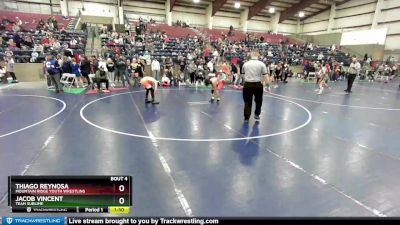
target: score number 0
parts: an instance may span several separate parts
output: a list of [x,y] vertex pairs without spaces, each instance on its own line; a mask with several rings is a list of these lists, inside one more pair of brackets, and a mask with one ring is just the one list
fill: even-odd
[[[125,190],[125,186],[124,185],[120,185],[118,189],[119,189],[120,192],[124,192]],[[122,197],[120,198],[119,199],[119,204],[123,205],[125,203],[125,199]]]

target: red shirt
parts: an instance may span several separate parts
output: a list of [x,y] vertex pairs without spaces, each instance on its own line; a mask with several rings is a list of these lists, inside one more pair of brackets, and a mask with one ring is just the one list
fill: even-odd
[[239,58],[235,57],[231,59],[231,63],[236,65],[238,63],[238,59]]
[[75,52],[74,55],[74,57],[76,61],[76,63],[80,63],[80,60],[79,53]]
[[43,45],[45,45],[49,44],[49,39],[45,37],[42,38],[40,43]]
[[206,48],[204,50],[204,56],[207,57],[209,56],[209,50],[210,49]]
[[330,65],[327,63],[325,66],[327,70],[327,72],[330,72],[331,70]]

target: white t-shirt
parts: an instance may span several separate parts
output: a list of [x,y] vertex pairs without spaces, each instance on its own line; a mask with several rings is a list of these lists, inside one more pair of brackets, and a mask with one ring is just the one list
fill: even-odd
[[214,66],[212,62],[210,60],[207,64],[207,66],[209,69],[209,71],[213,72],[214,70]]
[[244,78],[245,82],[261,82],[262,78],[262,76],[268,73],[267,70],[266,65],[262,62],[256,59],[251,59],[243,65],[244,75],[245,73]]
[[160,69],[160,64],[157,60],[153,60],[151,64],[151,67],[152,71],[157,71],[155,70],[159,71]]
[[107,72],[108,70],[107,69],[107,65],[105,61],[99,61],[98,64],[99,69],[101,67],[102,67],[105,69],[103,70]]
[[353,61],[350,65],[349,69],[349,73],[352,74],[358,74],[361,69],[361,64],[358,62],[353,63]]

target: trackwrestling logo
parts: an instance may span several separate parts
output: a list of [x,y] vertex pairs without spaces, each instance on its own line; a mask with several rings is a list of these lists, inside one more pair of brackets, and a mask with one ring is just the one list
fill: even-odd
[[65,220],[64,217],[14,217],[8,216],[10,217],[3,217],[2,220],[2,224],[5,225],[53,225],[64,225]]
[[10,217],[6,218],[6,220],[7,224],[11,224],[13,222],[13,218]]

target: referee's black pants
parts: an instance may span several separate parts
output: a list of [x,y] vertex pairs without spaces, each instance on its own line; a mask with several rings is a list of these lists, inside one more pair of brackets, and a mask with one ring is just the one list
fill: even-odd
[[350,92],[352,88],[354,82],[357,75],[355,74],[349,74],[348,77],[348,83],[346,91]]
[[256,105],[254,114],[258,116],[260,115],[263,98],[263,86],[261,82],[246,82],[244,83],[243,92],[243,99],[245,104],[244,107],[244,118],[249,120],[251,113],[253,99],[253,95],[254,96],[254,100]]

